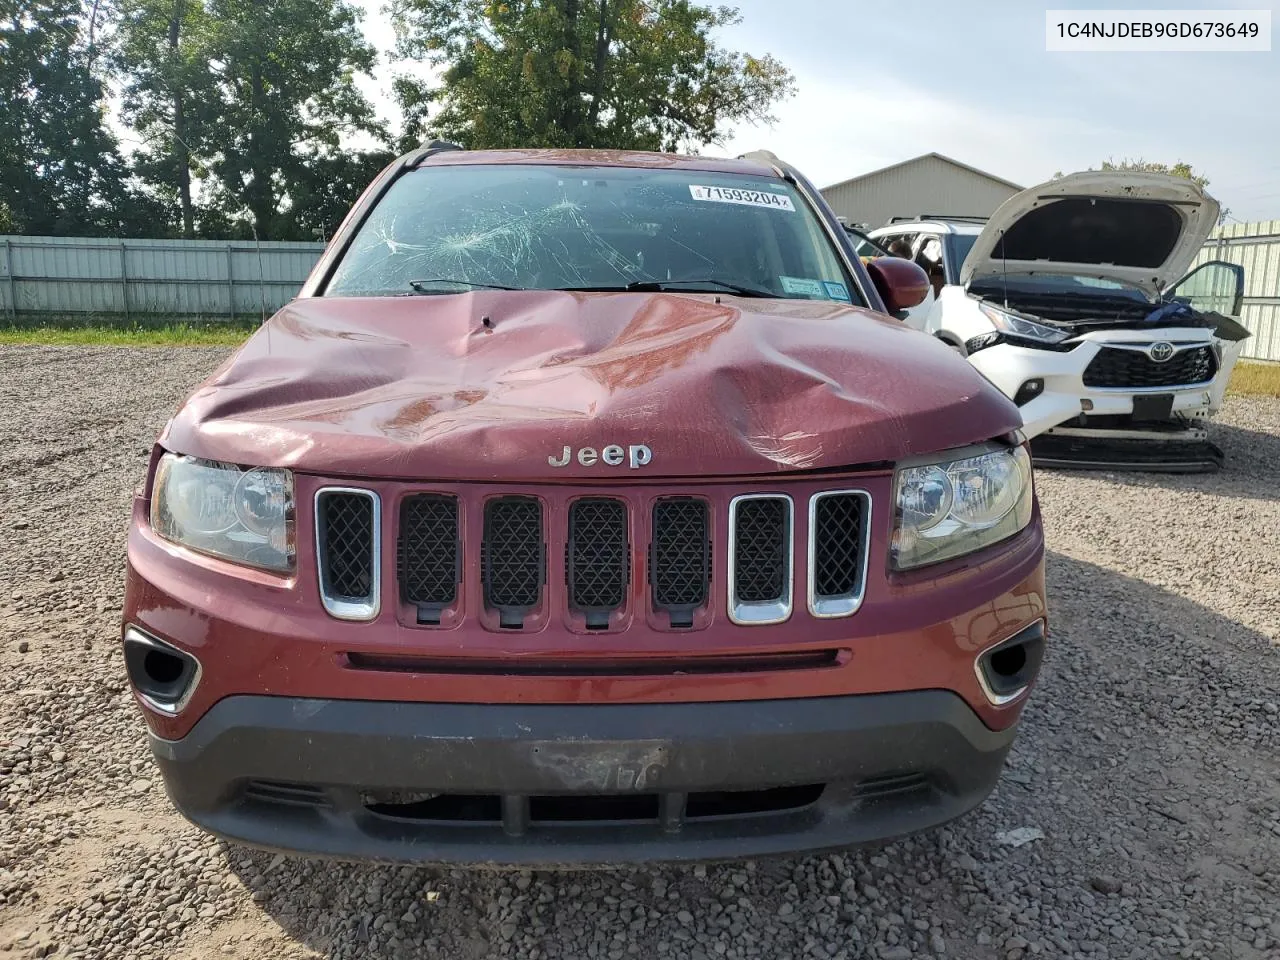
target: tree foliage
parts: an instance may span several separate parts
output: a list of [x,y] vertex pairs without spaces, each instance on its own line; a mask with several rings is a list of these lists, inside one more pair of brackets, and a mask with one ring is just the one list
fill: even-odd
[[[530,146],[689,150],[721,141],[732,123],[769,121],[771,107],[794,90],[791,74],[775,59],[726,49],[716,41],[717,32],[740,21],[736,10],[683,0],[392,0],[399,57],[437,67],[441,83],[427,83],[406,72],[393,80],[393,95],[405,119],[395,142],[356,83],[374,67],[378,55],[362,35],[354,0],[0,0],[0,231],[76,235],[259,237],[263,239],[310,239],[328,234],[396,147],[407,149],[436,134],[476,147]],[[108,109],[119,105],[118,124],[107,123]]]
[[684,0],[392,0],[400,56],[444,69],[439,88],[402,75],[395,88],[407,121],[406,137],[419,141],[429,131],[474,148],[538,146],[662,150],[693,149],[723,140],[728,123],[770,121],[772,105],[793,92],[793,77],[777,59],[728,50],[716,43],[712,32],[740,21],[736,8],[703,6]]
[[121,0],[118,13],[117,41],[109,60],[123,80],[123,118],[142,140],[134,157],[134,170],[166,203],[166,209],[178,209],[183,237],[195,236],[195,203],[193,195],[193,172],[200,172],[200,158],[208,152],[215,89],[211,55],[211,26],[203,0]]
[[80,0],[0,0],[0,207],[7,209],[12,229],[31,234],[95,234],[143,231],[155,209],[131,189],[129,172],[103,119],[103,86],[91,69],[91,52],[82,31],[87,13]]
[[298,212],[290,210],[316,190],[316,164],[334,165],[341,152],[343,137],[361,133],[385,136],[369,101],[357,90],[355,75],[371,71],[377,55],[361,34],[357,12],[344,0],[209,0],[216,94],[210,108],[211,122],[217,129],[217,150],[210,153],[211,202],[231,221],[246,221],[259,239],[277,239],[290,236],[289,222],[298,222]]

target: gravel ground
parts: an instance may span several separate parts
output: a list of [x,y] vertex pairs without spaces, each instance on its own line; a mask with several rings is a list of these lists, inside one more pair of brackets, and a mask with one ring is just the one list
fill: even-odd
[[[1045,474],[1039,480],[1049,532],[1053,646],[1006,775],[988,804],[950,828],[871,851],[727,865],[557,874],[508,874],[345,866],[270,856],[207,839],[172,812],[152,768],[116,645],[128,503],[156,431],[189,388],[224,356],[221,350],[5,348],[0,354],[0,666],[0,957],[400,957],[481,958],[907,958],[912,957],[1279,958],[1280,934],[1280,400],[1233,399],[1212,430],[1231,458],[1226,472],[1205,478]],[[1020,847],[998,842],[1019,827],[1040,832]]]

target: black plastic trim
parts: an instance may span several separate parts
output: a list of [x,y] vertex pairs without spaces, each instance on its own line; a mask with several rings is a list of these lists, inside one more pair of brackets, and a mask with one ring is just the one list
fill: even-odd
[[[321,700],[237,695],[218,702],[181,741],[150,739],[170,796],[183,814],[209,832],[254,845],[324,856],[392,861],[551,865],[750,857],[871,843],[943,824],[979,804],[997,782],[1016,727],[994,731],[954,692],[927,690],[860,696],[704,703],[614,704],[453,704]],[[370,813],[362,798],[380,792],[502,797],[504,826],[407,822]],[[659,793],[659,822],[529,825],[529,796],[590,796]],[[802,809],[750,816],[688,820],[683,805],[687,795],[825,784],[820,800]],[[244,800],[242,784],[260,780],[323,788],[329,808]],[[919,784],[920,789],[867,797],[867,787],[890,779]]]

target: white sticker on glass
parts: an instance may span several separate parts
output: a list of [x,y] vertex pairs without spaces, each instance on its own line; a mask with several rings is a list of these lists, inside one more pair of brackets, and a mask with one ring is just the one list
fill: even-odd
[[814,279],[780,276],[780,282],[784,293],[791,295],[811,296],[821,298],[825,296],[825,292],[822,283]]
[[690,185],[691,196],[694,200],[747,205],[794,212],[795,208],[789,195],[767,191],[715,186]]

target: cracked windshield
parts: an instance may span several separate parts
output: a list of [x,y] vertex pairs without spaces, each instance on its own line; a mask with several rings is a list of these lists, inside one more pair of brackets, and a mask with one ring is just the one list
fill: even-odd
[[764,297],[852,302],[857,294],[829,238],[800,193],[780,179],[692,171],[516,165],[471,165],[418,170],[397,180],[364,224],[327,288],[329,296],[447,294],[472,289],[671,290]]

